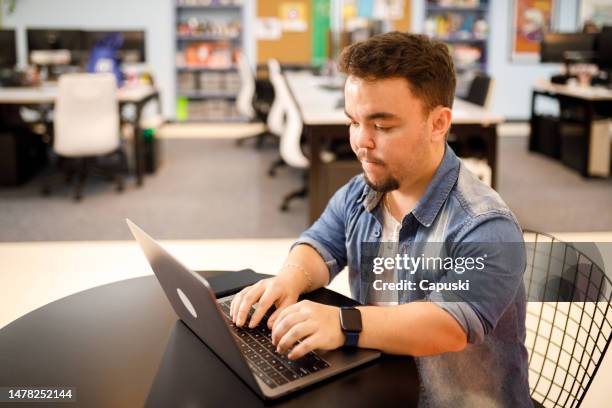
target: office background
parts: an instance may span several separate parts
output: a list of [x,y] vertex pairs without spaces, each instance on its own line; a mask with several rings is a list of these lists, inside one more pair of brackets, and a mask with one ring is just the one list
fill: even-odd
[[[58,29],[144,31],[146,62],[136,65],[155,80],[148,92],[159,93],[162,121],[149,126],[147,119],[157,116],[156,103],[145,105],[141,123],[128,110],[122,144],[128,163],[123,192],[117,193],[105,178],[90,177],[84,185],[81,201],[72,200],[72,187],[54,179],[51,196],[41,196],[41,186],[57,172],[51,147],[47,146],[51,161],[14,184],[0,187],[0,288],[0,328],[36,308],[85,289],[151,272],[131,240],[123,219],[129,217],[162,241],[193,269],[237,270],[249,267],[261,272],[275,273],[295,237],[307,227],[331,192],[357,169],[341,145],[342,133],[334,133],[332,142],[323,139],[340,128],[333,112],[340,94],[337,86],[307,72],[303,78],[301,70],[310,66],[315,52],[325,56],[333,51],[311,40],[313,1],[268,2],[244,0],[238,6],[201,13],[201,20],[241,21],[238,48],[253,78],[243,77],[236,55],[232,55],[233,93],[223,109],[213,106],[208,120],[181,120],[187,108],[181,102],[183,94],[177,50],[186,46],[177,33],[177,23],[198,12],[179,7],[174,0],[86,1],[68,0],[17,0],[14,12],[3,15],[2,29],[15,29],[18,69],[29,65],[27,29]],[[514,1],[491,0],[458,3],[483,9],[487,24],[485,73],[494,80],[489,103],[479,107],[458,107],[455,117],[467,116],[466,123],[454,123],[455,131],[465,125],[467,142],[457,144],[467,155],[477,151],[474,171],[494,186],[518,217],[524,228],[550,233],[566,241],[612,242],[612,180],[610,176],[609,86],[598,119],[607,120],[608,130],[594,155],[607,161],[595,176],[584,173],[586,164],[573,162],[573,156],[564,161],[556,139],[540,139],[531,147],[532,94],[539,80],[547,81],[562,70],[561,64],[511,59]],[[284,136],[283,126],[276,136],[257,137],[271,127],[266,115],[278,93],[273,85],[269,58],[276,58],[294,96],[302,80],[331,88],[312,98],[329,102],[329,117],[314,109],[300,120],[306,134],[296,136],[298,152],[286,159],[291,164],[276,168],[274,178],[269,175],[271,165],[283,157],[278,140]],[[257,38],[258,17],[272,17],[283,4],[295,7],[306,15],[307,33],[298,30],[283,36],[294,35],[298,45],[286,38],[283,46]],[[382,25],[418,32],[427,32],[428,14],[438,3],[416,0],[403,2],[404,22],[387,21]],[[554,31],[578,33],[582,30],[581,0],[557,0],[552,13]],[[607,384],[612,376],[612,359],[608,352],[583,405],[597,407],[607,402]],[[564,112],[554,98],[542,98],[537,107],[547,115],[536,124],[540,137],[558,132],[559,123],[545,121]],[[240,110],[240,94],[251,80],[255,92],[250,114]],[[278,209],[288,193],[300,190],[305,184],[311,187],[306,196],[289,201],[288,212]],[[137,156],[154,168],[145,170],[141,185],[137,182]],[[296,99],[303,116],[314,106],[306,97]],[[345,274],[333,283],[333,288],[347,294]],[[319,130],[322,143],[315,151],[309,141]],[[54,125],[52,115],[46,129],[36,128],[43,136]],[[218,120],[225,115],[227,106],[231,107],[232,120]],[[612,267],[611,254],[603,253],[605,266]],[[307,174],[317,173],[315,190]],[[301,155],[307,158],[318,157],[303,166]],[[330,2],[331,12],[341,2]],[[567,111],[581,110],[572,104]],[[335,41],[326,34],[319,38]]]

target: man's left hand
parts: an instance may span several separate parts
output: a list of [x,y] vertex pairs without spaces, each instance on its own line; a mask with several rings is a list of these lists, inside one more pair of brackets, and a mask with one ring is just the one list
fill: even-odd
[[277,347],[277,352],[284,353],[289,351],[288,358],[293,360],[301,357],[314,349],[330,350],[340,347],[345,343],[345,336],[341,329],[340,322],[340,308],[313,302],[307,300],[303,300],[284,309],[277,318],[272,328],[272,341]]

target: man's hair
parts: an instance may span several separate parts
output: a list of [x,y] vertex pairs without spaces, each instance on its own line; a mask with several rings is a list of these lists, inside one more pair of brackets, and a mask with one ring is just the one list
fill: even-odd
[[425,113],[429,113],[433,109],[440,105],[452,108],[456,84],[454,66],[450,55],[447,46],[440,42],[431,40],[424,35],[405,33],[395,31],[377,35],[344,48],[339,58],[338,65],[340,72],[367,80],[371,80],[401,77],[407,80],[410,89],[415,96],[422,101]]

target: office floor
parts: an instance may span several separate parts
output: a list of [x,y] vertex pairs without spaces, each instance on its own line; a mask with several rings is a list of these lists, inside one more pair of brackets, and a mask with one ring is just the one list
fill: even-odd
[[[50,199],[39,196],[40,176],[20,188],[0,188],[0,242],[21,241],[122,240],[131,238],[122,219],[130,218],[140,223],[156,237],[163,239],[264,238],[296,237],[307,225],[305,200],[295,200],[289,213],[278,212],[278,206],[283,195],[299,186],[301,177],[297,171],[282,168],[274,179],[266,177],[267,165],[277,157],[274,146],[258,151],[250,145],[236,147],[233,139],[256,131],[257,124],[199,126],[170,125],[163,129],[164,163],[155,176],[146,178],[144,188],[136,188],[132,178],[123,194],[116,194],[109,183],[94,179],[87,185],[84,202],[76,204],[70,198],[68,189],[62,187]],[[527,126],[510,124],[500,128],[499,157],[499,192],[517,216],[523,227],[543,231],[612,231],[612,179],[584,179],[575,172],[548,158],[526,151]]]

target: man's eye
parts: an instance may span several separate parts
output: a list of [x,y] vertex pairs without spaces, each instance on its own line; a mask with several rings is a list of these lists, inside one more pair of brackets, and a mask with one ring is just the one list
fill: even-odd
[[353,128],[358,126],[359,124],[357,122],[353,121],[349,122],[348,125],[349,127],[353,127]]
[[380,131],[387,131],[391,129],[391,127],[386,127],[378,125],[374,125],[375,130]]

